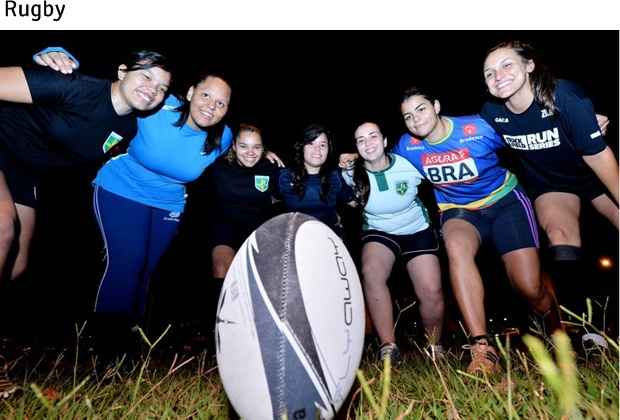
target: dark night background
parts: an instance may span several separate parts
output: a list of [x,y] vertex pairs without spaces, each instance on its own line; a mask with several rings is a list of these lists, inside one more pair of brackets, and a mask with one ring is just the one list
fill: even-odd
[[[83,73],[112,78],[127,52],[138,49],[155,49],[169,56],[177,65],[173,88],[184,93],[189,80],[204,69],[217,70],[229,78],[233,91],[228,118],[233,127],[240,122],[251,122],[263,128],[266,144],[284,158],[290,157],[291,146],[306,124],[319,121],[331,128],[338,151],[352,150],[352,132],[359,119],[370,118],[379,122],[390,140],[395,140],[405,129],[399,114],[399,95],[404,87],[414,84],[426,86],[440,98],[444,115],[476,114],[486,97],[481,71],[485,50],[501,41],[516,38],[532,42],[556,76],[572,80],[581,85],[591,98],[598,113],[608,115],[612,121],[606,139],[618,156],[618,63],[619,39],[617,31],[266,31],[256,32],[222,31],[96,31],[39,31],[35,32],[0,32],[4,41],[0,65],[28,64],[33,53],[46,46],[62,45],[80,59]],[[49,339],[73,332],[73,323],[83,318],[91,308],[104,263],[98,229],[92,216],[90,181],[97,168],[67,171],[47,178],[41,188],[41,204],[29,272],[21,281],[0,286],[0,330],[23,338],[42,337]],[[183,230],[164,260],[157,278],[154,311],[156,319],[180,321],[201,317],[201,283],[208,280],[210,248],[195,223],[208,217],[189,208]],[[610,296],[605,323],[617,335],[618,307],[618,232],[585,204],[582,211],[582,235],[588,270],[575,288],[582,299],[590,295],[602,303]],[[502,326],[491,323],[490,328],[497,331],[525,316],[525,304],[510,290],[498,257],[485,249],[480,259],[486,287],[488,315],[499,320],[509,318]],[[599,269],[596,259],[603,254],[611,257],[615,266],[609,270]],[[411,287],[395,285],[396,294],[411,297]],[[420,194],[432,209],[432,195],[427,187]],[[457,317],[456,303],[448,302],[448,309]],[[604,312],[595,306],[599,325]]]

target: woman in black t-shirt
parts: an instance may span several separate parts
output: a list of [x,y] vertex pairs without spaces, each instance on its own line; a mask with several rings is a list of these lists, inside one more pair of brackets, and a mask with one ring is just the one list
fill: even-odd
[[223,281],[237,251],[250,234],[274,214],[273,196],[277,180],[278,168],[265,157],[266,152],[263,142],[261,130],[253,125],[241,124],[228,154],[217,161],[210,167],[193,187],[192,197],[196,200],[194,213],[199,218],[195,221],[200,225],[208,219],[208,236],[211,247],[212,279],[207,280],[205,296],[208,300],[209,311],[215,314],[215,309]]
[[13,67],[0,68],[0,102],[0,132],[0,272],[4,272],[4,267],[18,229],[18,250],[11,273],[11,278],[16,277],[25,270],[35,222],[36,188],[39,178],[49,169],[71,166],[102,160],[107,152],[122,140],[129,140],[135,136],[137,127],[134,112],[151,110],[157,107],[165,97],[171,79],[167,59],[156,52],[143,51],[133,54],[118,69],[118,79],[112,82],[77,74],[65,75],[48,69]]
[[591,102],[567,81],[554,79],[537,58],[531,45],[518,41],[508,41],[495,46],[487,53],[483,68],[484,78],[490,94],[500,100],[487,102],[483,107],[481,114],[504,139],[508,146],[516,152],[522,170],[519,175],[534,202],[537,217],[549,240],[556,279],[566,280],[579,277],[578,264],[581,252],[581,241],[579,223],[581,199],[588,201],[618,229],[618,194],[619,172],[616,158],[603,139]]
[[278,171],[277,166],[265,159],[265,150],[260,129],[250,124],[241,124],[228,155],[217,162],[208,170],[204,187],[205,195],[210,197],[209,206],[213,207],[210,212],[211,216],[210,239],[213,245],[212,254],[212,269],[214,279],[224,279],[236,252],[245,240],[252,232],[273,215],[272,198]]

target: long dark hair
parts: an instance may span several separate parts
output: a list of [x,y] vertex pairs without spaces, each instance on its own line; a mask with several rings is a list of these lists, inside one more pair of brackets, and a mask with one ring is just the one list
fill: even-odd
[[364,160],[360,157],[354,162],[353,175],[353,180],[354,184],[353,189],[355,196],[355,200],[358,204],[359,208],[364,208],[368,201],[370,193],[370,184],[369,177],[364,164]]
[[[203,154],[208,154],[215,150],[221,150],[221,142],[225,129],[226,114],[218,123],[212,126],[201,129],[206,132],[206,134],[203,149]],[[190,115],[190,102],[183,97],[182,99],[182,104],[174,110],[180,113],[178,120],[173,125],[177,127],[181,127],[185,125]],[[192,85],[195,88],[209,77],[220,79],[230,86],[229,82],[221,75],[213,73],[204,73],[200,79],[196,83]]]
[[499,49],[506,48],[511,49],[517,53],[525,63],[531,60],[535,63],[535,68],[530,74],[530,78],[535,100],[541,104],[550,111],[557,113],[558,109],[555,103],[554,93],[556,85],[556,82],[548,68],[544,63],[537,55],[533,46],[527,43],[517,40],[512,40],[499,43],[493,47],[486,53],[485,57]]
[[[364,164],[364,160],[360,155],[354,164],[353,171],[353,189],[355,196],[355,200],[358,204],[359,208],[364,208],[368,202],[370,191],[370,182],[368,174]],[[370,121],[364,121],[357,125],[358,129],[362,125],[368,123],[376,124],[379,129],[379,125]],[[403,98],[403,101],[410,97],[416,95],[410,95]],[[385,152],[385,153],[389,160],[389,154]],[[383,139],[386,139],[382,132]]]
[[154,67],[158,67],[167,72],[172,72],[171,64],[167,57],[157,52],[148,50],[132,51],[124,62],[127,68],[120,71],[127,72],[150,69]]
[[304,146],[310,143],[322,134],[325,134],[328,144],[328,153],[326,162],[321,167],[319,171],[320,181],[320,199],[326,203],[330,187],[330,179],[332,152],[332,147],[331,134],[327,128],[319,124],[311,124],[304,129],[302,139],[295,142],[294,146],[292,190],[301,198],[304,198],[306,185],[305,181],[308,175],[307,171],[304,164]]

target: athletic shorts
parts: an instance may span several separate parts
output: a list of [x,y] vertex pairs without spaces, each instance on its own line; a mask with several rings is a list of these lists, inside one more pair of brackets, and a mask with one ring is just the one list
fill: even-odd
[[561,192],[570,193],[576,195],[586,202],[590,202],[599,196],[607,193],[607,189],[596,176],[588,174],[580,179],[579,182],[571,186],[557,187],[541,184],[537,185],[533,183],[525,186],[530,198],[534,201],[541,195],[550,192]]
[[362,246],[367,243],[374,242],[381,243],[391,250],[396,257],[402,258],[405,264],[414,258],[420,255],[427,254],[437,255],[439,250],[439,245],[435,234],[430,226],[426,229],[411,235],[395,235],[376,230],[371,230],[365,231],[362,235],[361,242]]
[[477,210],[470,210],[459,208],[450,209],[441,213],[440,218],[442,226],[449,220],[455,218],[466,220],[476,228],[482,242],[492,241],[495,248],[501,255],[519,249],[533,247],[539,248],[538,227],[533,208],[530,201],[522,188],[518,186],[509,193],[491,206]]
[[21,164],[0,148],[0,169],[3,173],[14,202],[32,208],[36,208],[37,196],[36,192],[38,183],[38,177],[33,170]]
[[223,223],[219,222],[214,224],[211,228],[210,233],[210,240],[213,246],[214,247],[220,245],[227,245],[234,249],[235,251],[239,249],[243,243],[257,227],[253,228],[242,225],[237,225],[230,223]]

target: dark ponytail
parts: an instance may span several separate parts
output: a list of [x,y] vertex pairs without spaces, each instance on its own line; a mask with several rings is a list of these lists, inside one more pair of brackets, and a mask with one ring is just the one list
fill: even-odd
[[368,202],[369,197],[370,193],[370,183],[368,174],[364,164],[364,160],[361,156],[357,158],[354,164],[353,173],[353,184],[354,182],[353,190],[355,194],[355,200],[358,204],[359,208],[363,209]]

